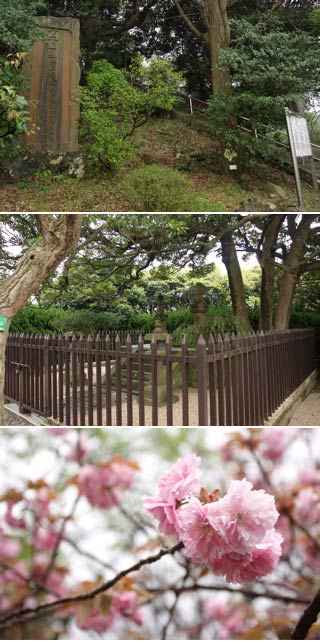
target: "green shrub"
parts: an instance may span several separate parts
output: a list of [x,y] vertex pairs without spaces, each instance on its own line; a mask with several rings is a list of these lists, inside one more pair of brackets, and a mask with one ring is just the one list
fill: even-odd
[[63,316],[59,319],[60,327],[58,332],[63,333],[87,334],[95,335],[98,333],[106,333],[107,331],[128,330],[138,330],[142,332],[146,332],[153,329],[154,323],[154,317],[146,313],[133,312],[129,319],[126,315],[119,312],[96,312],[88,310],[80,310],[76,311],[66,311]]
[[120,186],[132,203],[136,210],[148,212],[155,211],[207,211],[212,210],[212,202],[195,194],[195,187],[193,183],[182,175],[175,169],[152,164],[134,169],[125,179]]
[[7,60],[0,58],[0,157],[5,158],[11,155],[15,152],[17,145],[16,140],[19,135],[27,132],[28,121],[30,120],[28,108],[28,102],[26,98],[20,94],[21,74],[17,67],[21,65],[22,59],[17,58],[17,66],[15,64],[15,59]]
[[171,111],[176,100],[175,95],[182,77],[173,70],[170,62],[154,58],[148,66],[143,66],[142,59],[137,59],[127,72],[117,69],[106,60],[95,61],[87,76],[87,86],[81,90],[80,96],[82,108],[82,132],[89,142],[88,159],[92,169],[96,171],[101,169],[116,170],[134,150],[134,145],[132,137],[136,129],[145,123],[151,114],[160,109]]
[[174,345],[180,345],[185,334],[186,336],[190,347],[195,347],[197,343],[200,334],[202,334],[207,342],[211,333],[216,339],[219,334],[223,335],[229,333],[250,330],[243,325],[239,319],[233,312],[231,307],[226,307],[211,305],[208,310],[205,318],[202,322],[185,326],[178,327],[173,333]]
[[167,328],[170,333],[176,329],[180,326],[186,326],[192,324],[193,320],[193,316],[190,308],[186,307],[180,307],[182,308],[168,312],[166,320]]
[[63,316],[63,312],[58,309],[52,308],[45,309],[31,304],[26,304],[15,316],[12,321],[10,329],[11,332],[29,334],[51,334],[58,333],[60,325],[59,322]]

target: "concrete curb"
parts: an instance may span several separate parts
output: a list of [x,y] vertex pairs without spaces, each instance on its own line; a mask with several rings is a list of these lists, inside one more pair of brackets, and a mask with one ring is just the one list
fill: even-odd
[[266,426],[282,426],[287,425],[295,411],[304,399],[310,394],[317,384],[318,372],[316,368],[301,385],[291,394],[264,424]]
[[8,403],[4,405],[5,410],[14,415],[21,421],[24,421],[25,426],[44,426],[48,424],[43,417],[39,416],[34,413],[28,414],[20,413],[18,404],[14,403]]

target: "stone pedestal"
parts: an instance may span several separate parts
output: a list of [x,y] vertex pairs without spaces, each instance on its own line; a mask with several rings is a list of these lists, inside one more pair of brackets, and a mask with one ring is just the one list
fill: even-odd
[[78,132],[79,110],[78,92],[80,75],[79,58],[79,20],[71,18],[40,17],[39,26],[43,35],[41,39],[35,42],[26,58],[25,64],[26,86],[26,96],[31,102],[30,110],[29,135],[23,137],[23,142],[33,152],[62,152],[73,153],[78,151]]

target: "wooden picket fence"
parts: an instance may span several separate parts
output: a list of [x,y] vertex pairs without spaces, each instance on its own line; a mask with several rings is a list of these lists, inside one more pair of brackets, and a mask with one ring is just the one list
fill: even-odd
[[170,335],[165,343],[157,342],[155,336],[149,344],[145,342],[143,336],[116,335],[77,337],[10,334],[8,341],[6,357],[5,395],[8,400],[17,402],[21,412],[34,412],[57,423],[73,426],[173,426],[201,426],[262,425],[291,393],[305,380],[315,367],[315,345],[313,328],[278,331],[234,334],[207,341],[200,335],[196,348],[189,348],[185,338],[180,347],[173,347]]

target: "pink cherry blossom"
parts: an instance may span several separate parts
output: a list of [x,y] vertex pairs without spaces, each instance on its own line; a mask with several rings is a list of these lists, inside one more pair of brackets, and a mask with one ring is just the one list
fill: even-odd
[[117,612],[124,616],[133,620],[137,625],[141,625],[143,622],[143,617],[141,612],[137,610],[138,602],[138,597],[136,593],[132,591],[124,591],[120,593],[115,595],[113,599],[112,605]]
[[57,531],[52,527],[46,528],[40,527],[42,526],[37,526],[32,537],[32,543],[34,547],[38,550],[50,551],[55,550],[58,544],[59,540],[59,535]]
[[81,493],[85,495],[93,507],[108,508],[115,507],[121,502],[124,492],[132,486],[134,477],[134,473],[132,468],[124,463],[115,461],[111,461],[101,466],[85,465],[81,470],[78,479],[78,483]]
[[270,460],[274,463],[279,462],[283,456],[286,450],[288,445],[292,439],[291,433],[287,429],[280,427],[266,427],[261,430],[259,437],[260,440],[259,445],[259,451],[261,452],[262,456]]
[[184,543],[186,556],[194,563],[204,563],[208,561],[213,557],[226,551],[226,545],[224,540],[215,529],[211,517],[211,511],[215,503],[209,503],[202,505],[200,501],[196,497],[192,497],[186,505],[181,507],[179,512],[178,533],[179,537]]
[[294,504],[294,509],[295,515],[299,523],[306,526],[312,526],[319,523],[320,519],[320,495],[318,491],[311,487],[306,487],[299,491],[295,499]]
[[13,528],[20,529],[26,529],[26,523],[24,519],[16,517],[13,513],[13,509],[14,509],[16,504],[12,501],[8,501],[7,503],[7,507],[6,512],[4,516],[4,520],[6,521],[7,525]]
[[112,625],[115,620],[117,613],[112,608],[106,613],[102,612],[98,606],[92,612],[86,619],[85,621],[81,620],[81,616],[77,618],[77,622],[79,627],[84,630],[92,630],[97,633],[101,634],[108,630]]
[[304,467],[306,468],[301,468],[299,472],[299,482],[303,485],[320,486],[320,470],[319,470],[312,468]]
[[192,453],[184,458],[179,458],[173,467],[165,474],[159,477],[158,488],[162,497],[168,500],[171,498],[180,501],[191,495],[199,494],[201,486],[200,482],[201,472],[199,468],[201,459]]
[[33,566],[31,572],[31,579],[35,582],[43,585],[45,580],[45,586],[53,595],[61,597],[67,594],[68,590],[65,584],[65,576],[62,571],[54,569],[47,574],[47,570],[50,563],[50,558],[43,553],[39,553],[34,557]]
[[20,543],[13,538],[8,537],[3,534],[2,528],[0,531],[0,559],[2,560],[14,558],[19,554],[20,550]]
[[274,525],[278,518],[279,514],[276,509],[274,497],[263,490],[252,490],[252,484],[245,479],[240,481],[236,480],[231,482],[229,489],[225,496],[218,501],[212,504],[210,512],[210,522],[222,538],[228,545],[229,549],[244,554],[258,544],[264,536],[267,530],[271,529]]
[[156,497],[145,497],[143,501],[144,509],[156,519],[159,523],[159,531],[167,536],[178,536],[179,526],[179,518],[177,512],[175,500],[169,501],[165,500],[160,495]]
[[198,466],[202,460],[193,453],[184,458],[179,458],[176,464],[166,473],[160,477],[158,484],[159,494],[154,497],[144,497],[144,509],[159,521],[159,530],[168,536],[178,536],[179,524],[179,517],[177,511],[182,501],[195,494],[199,494],[201,488],[200,479],[201,473]]
[[289,553],[293,545],[293,533],[289,518],[285,514],[281,514],[275,526],[276,530],[281,534],[283,539],[282,546],[282,555],[285,556]]
[[226,600],[224,601],[218,598],[214,598],[204,601],[203,608],[204,617],[209,621],[214,621],[218,639],[231,639],[233,636],[238,635],[243,632],[247,625],[246,620],[243,614],[243,611],[239,610],[235,605]]
[[319,550],[313,542],[309,538],[304,535],[299,535],[297,541],[297,549],[305,565],[306,565],[315,573],[320,573],[320,561]]
[[28,498],[28,506],[32,511],[37,519],[46,518],[50,513],[50,505],[52,502],[52,495],[48,489],[41,489],[29,500]]
[[66,456],[66,460],[69,461],[74,461],[80,464],[87,455],[89,450],[85,442],[83,437],[81,436],[75,443],[75,444],[71,446],[69,453]]
[[61,436],[70,433],[70,428],[66,427],[47,427],[46,429],[52,434],[56,436]]
[[210,567],[215,574],[224,576],[229,583],[249,583],[272,572],[276,566],[281,555],[281,548],[282,536],[273,529],[266,532],[266,534],[262,541],[255,547],[251,553],[247,553],[242,555],[237,552],[231,552],[210,562]]

